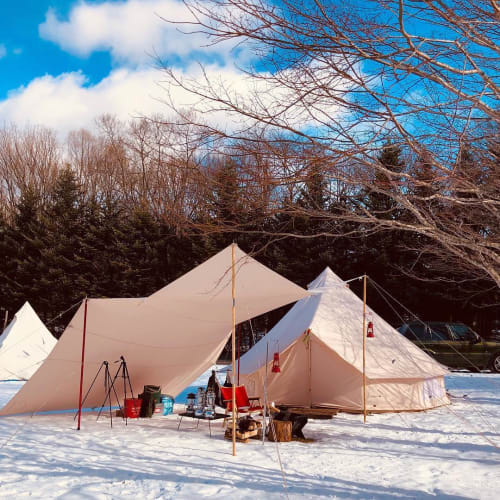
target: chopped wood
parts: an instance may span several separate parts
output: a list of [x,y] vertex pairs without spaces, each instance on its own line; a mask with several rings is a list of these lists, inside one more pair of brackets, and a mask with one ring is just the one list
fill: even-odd
[[[248,439],[261,435],[261,429],[259,428],[260,429],[256,429],[244,432],[239,432],[241,431],[236,430],[236,437],[237,441],[244,442],[248,442]],[[233,439],[232,438],[232,429],[230,426],[225,432],[225,433],[224,437],[229,440]]]

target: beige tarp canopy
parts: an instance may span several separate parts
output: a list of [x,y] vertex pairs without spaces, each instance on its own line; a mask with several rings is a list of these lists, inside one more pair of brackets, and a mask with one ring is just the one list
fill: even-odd
[[[309,286],[310,296],[299,301],[266,336],[240,359],[240,378],[246,385],[250,395],[263,395],[266,366],[266,346],[271,359],[274,352],[280,352],[281,374],[271,373],[271,361],[268,365],[268,399],[277,403],[301,406],[339,406],[345,410],[362,410],[362,383],[363,303],[340,278],[328,268]],[[449,403],[445,390],[443,376],[448,371],[393,328],[372,310],[367,308],[367,320],[373,322],[376,337],[366,339],[366,362],[367,410],[374,411],[422,410]]]
[[[160,385],[165,393],[176,395],[215,362],[230,334],[232,326],[231,267],[231,247],[230,246],[191,271],[149,297],[142,299],[88,299],[84,378],[84,395],[103,361],[113,362],[123,355],[127,362],[135,395],[147,384]],[[1,410],[0,415],[76,408],[78,404],[84,313],[83,304],[73,318],[54,349],[45,362],[12,400]],[[236,247],[236,321],[240,322],[302,298],[307,295],[306,291],[259,263]],[[104,398],[103,383],[96,383],[86,402],[86,407],[100,406]],[[119,397],[123,397],[122,384],[118,384]],[[113,364],[111,370],[118,366]]]
[[44,361],[55,345],[57,341],[46,327],[27,301],[16,314],[11,322],[0,336],[0,380],[28,380]]

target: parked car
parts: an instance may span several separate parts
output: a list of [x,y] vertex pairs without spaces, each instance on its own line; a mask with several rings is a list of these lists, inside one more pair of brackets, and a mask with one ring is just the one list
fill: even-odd
[[493,372],[500,373],[500,341],[486,341],[466,325],[459,323],[435,322],[411,322],[398,327],[398,331],[441,363],[451,368],[464,368],[473,371],[490,368]]

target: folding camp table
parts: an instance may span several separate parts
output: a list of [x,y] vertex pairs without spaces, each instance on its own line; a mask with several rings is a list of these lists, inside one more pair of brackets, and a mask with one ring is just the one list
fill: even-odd
[[200,419],[201,420],[208,421],[209,427],[209,432],[211,438],[211,421],[222,419],[226,418],[227,416],[225,414],[221,413],[215,413],[213,417],[214,418],[205,418],[205,416],[195,416],[195,415],[191,413],[184,412],[179,414],[180,418],[178,426],[178,430],[179,430],[182,422],[183,417],[187,417],[198,420],[197,421],[197,422],[196,428],[198,428]]

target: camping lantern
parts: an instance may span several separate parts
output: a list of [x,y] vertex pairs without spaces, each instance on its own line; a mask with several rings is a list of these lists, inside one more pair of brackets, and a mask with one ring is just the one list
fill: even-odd
[[368,322],[367,331],[367,338],[374,338],[373,326],[373,322],[371,321]]
[[194,408],[196,399],[196,397],[194,393],[188,393],[187,396],[186,400],[187,402],[186,413],[191,414],[195,413],[194,412]]
[[196,395],[196,402],[194,410],[194,415],[197,417],[202,417],[203,415],[205,404],[205,392],[203,387],[199,387],[197,392]]
[[215,393],[212,391],[207,391],[206,394],[206,404],[204,413],[204,417],[209,419],[213,419],[214,418],[215,410]]
[[273,358],[272,372],[275,373],[280,373],[279,356],[279,352],[275,352]]

